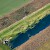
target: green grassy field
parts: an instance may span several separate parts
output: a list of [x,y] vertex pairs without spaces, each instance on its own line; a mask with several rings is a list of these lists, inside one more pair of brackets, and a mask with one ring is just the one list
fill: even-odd
[[1,44],[0,45],[0,50],[10,50],[10,49],[7,45]]
[[13,9],[18,8],[26,3],[27,3],[31,0],[0,0],[0,16],[2,16],[7,13],[11,12]]
[[[25,29],[32,28],[31,26],[33,23],[33,27],[35,27],[35,24],[39,22],[39,20],[44,18],[46,15],[46,14],[50,14],[50,10],[49,12],[50,8],[50,4],[47,4],[47,5],[43,7],[35,12],[34,12],[31,14],[27,16],[23,19],[13,24],[6,28],[1,31],[0,32],[0,40],[3,39],[7,39],[8,37],[8,39],[12,38],[17,35],[17,34],[21,32],[25,32],[27,30]],[[29,27],[28,28],[28,26],[29,26]]]

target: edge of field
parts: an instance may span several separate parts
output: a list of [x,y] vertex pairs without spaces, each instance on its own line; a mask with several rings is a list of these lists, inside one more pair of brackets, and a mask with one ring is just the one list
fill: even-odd
[[32,1],[29,0],[29,2],[27,2],[20,6],[11,10],[10,12],[5,13],[2,15],[0,15],[0,19],[1,19],[6,16],[11,14],[12,13],[13,13],[24,6],[32,2]]
[[[18,33],[22,32],[20,33],[27,31],[26,29],[31,28],[32,28],[31,25],[34,24],[33,28],[35,25],[35,24],[39,22],[39,20],[43,19],[46,14],[50,14],[49,9],[50,11],[50,3],[46,5],[40,9],[35,12],[34,12],[31,14],[27,16],[21,20],[16,23],[13,24],[6,28],[1,31],[0,32],[0,40],[3,39],[8,38],[8,39],[12,38],[11,39],[16,35],[18,35]],[[29,26],[29,27],[28,28],[28,26]],[[19,30],[20,30],[20,31],[19,32]],[[6,38],[4,38],[4,37],[5,37]]]

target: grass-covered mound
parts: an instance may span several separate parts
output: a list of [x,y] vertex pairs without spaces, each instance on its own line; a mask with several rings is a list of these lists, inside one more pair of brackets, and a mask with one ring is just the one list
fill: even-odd
[[[46,14],[50,14],[50,3],[46,5],[40,9],[35,12],[34,12],[31,14],[27,16],[21,20],[17,22],[6,28],[1,31],[0,32],[0,40],[4,39],[8,39],[6,38],[11,39],[15,36],[19,34],[18,33],[22,32],[20,33],[27,31],[28,28],[32,29],[30,28],[34,27],[35,27],[35,26],[40,20],[44,18]],[[32,25],[33,23],[33,27]]]
[[1,44],[0,45],[0,50],[10,50],[10,49],[7,45]]

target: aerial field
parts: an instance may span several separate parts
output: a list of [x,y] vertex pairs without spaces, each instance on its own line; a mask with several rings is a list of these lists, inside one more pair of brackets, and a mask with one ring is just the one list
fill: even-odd
[[[31,13],[33,14],[28,15],[28,18],[27,16],[23,19],[17,22],[6,28],[1,31],[0,32],[0,40],[5,39],[10,39],[14,38],[14,36],[18,35],[18,33],[22,32],[20,33],[27,31],[28,28],[32,29],[30,28],[34,27],[35,27],[35,26],[39,21],[40,20],[44,18],[47,14],[50,14],[50,10],[49,12],[50,8],[50,3],[46,5],[40,9],[35,12]],[[34,24],[33,25],[33,26],[30,25]],[[20,30],[20,31],[19,32],[19,30]]]
[[18,8],[24,4],[28,3],[30,0],[0,0],[0,17],[8,13],[9,12],[10,12],[14,9]]
[[0,50],[11,50],[8,46],[4,44],[0,44]]
[[[37,23],[39,23],[40,20],[42,20],[43,18],[45,18],[46,15],[50,14],[50,3],[49,3],[49,0],[46,0],[46,1],[45,0],[42,1],[42,0],[38,0],[39,1],[35,0],[34,4],[33,2],[31,4],[28,4],[27,6],[24,6],[26,3],[31,2],[32,0],[0,0],[0,42],[2,42],[2,43],[5,42],[5,40],[11,41],[13,39],[18,36],[18,34],[20,34],[20,33],[25,33],[28,29],[31,29],[35,27]],[[0,50],[10,50],[10,48],[7,46],[8,45],[0,44]],[[24,7],[22,7],[23,5]],[[21,6],[22,8],[20,8]],[[17,9],[19,9],[17,10]],[[45,1],[45,2],[44,1]],[[20,8],[20,9],[19,8]],[[28,8],[29,8],[29,9]],[[24,11],[25,10],[25,11]],[[28,11],[27,11],[28,10]]]

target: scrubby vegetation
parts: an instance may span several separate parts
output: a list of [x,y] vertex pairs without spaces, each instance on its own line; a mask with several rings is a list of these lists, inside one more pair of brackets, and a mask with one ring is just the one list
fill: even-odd
[[0,43],[0,50],[11,50],[7,45],[3,44]]
[[[45,15],[50,13],[49,9],[50,11],[50,4],[47,4],[47,5],[38,10],[39,11],[34,12],[31,14],[27,16],[23,19],[17,22],[6,28],[1,31],[0,32],[0,40],[3,39],[9,38],[8,39],[15,37],[14,36],[17,35],[18,35],[18,33],[27,31],[28,28],[32,28],[31,26],[33,23],[34,27],[33,25],[34,28],[35,24],[39,22],[39,20],[43,19]],[[15,35],[13,36],[11,35]],[[29,26],[30,27],[28,27],[28,26]]]

